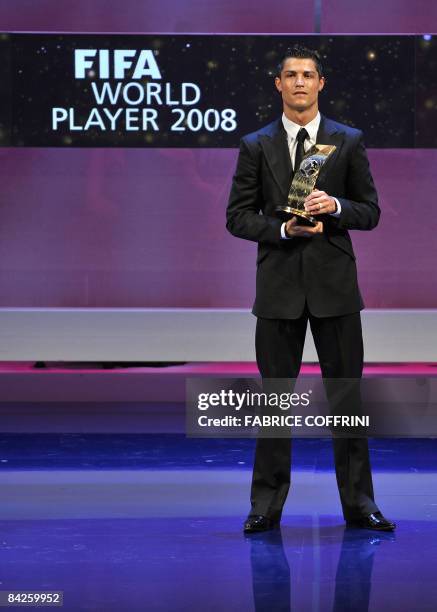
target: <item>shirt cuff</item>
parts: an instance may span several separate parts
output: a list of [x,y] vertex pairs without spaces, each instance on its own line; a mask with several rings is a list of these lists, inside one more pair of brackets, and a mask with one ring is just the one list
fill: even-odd
[[337,217],[339,217],[341,213],[341,205],[338,199],[334,197],[332,198],[335,200],[337,207],[337,208],[336,212],[332,213],[330,213],[330,216]]
[[292,238],[291,236],[287,236],[285,230],[286,223],[284,222],[281,226],[281,238],[287,240]]

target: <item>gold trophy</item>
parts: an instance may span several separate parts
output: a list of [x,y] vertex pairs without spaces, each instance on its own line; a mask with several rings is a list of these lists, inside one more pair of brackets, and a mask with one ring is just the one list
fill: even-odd
[[322,167],[328,158],[335,150],[337,146],[331,145],[316,144],[306,153],[294,175],[288,196],[286,205],[276,207],[275,211],[277,216],[282,220],[286,222],[295,216],[298,224],[315,226],[319,220],[304,209],[304,200],[314,189],[317,178]]

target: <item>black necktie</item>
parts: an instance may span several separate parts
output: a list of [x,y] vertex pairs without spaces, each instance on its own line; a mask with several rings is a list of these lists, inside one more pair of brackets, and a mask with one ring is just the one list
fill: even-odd
[[305,128],[301,128],[298,133],[296,138],[297,142],[297,146],[296,151],[294,167],[294,174],[298,170],[301,162],[305,154],[304,141],[310,136]]

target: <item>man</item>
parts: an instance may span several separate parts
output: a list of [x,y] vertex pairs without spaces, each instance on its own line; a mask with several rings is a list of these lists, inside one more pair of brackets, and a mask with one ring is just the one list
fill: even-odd
[[[257,317],[256,338],[256,354],[258,367],[263,378],[297,378],[300,369],[306,330],[309,321],[324,378],[361,378],[363,365],[363,347],[360,311],[364,306],[358,287],[355,259],[348,229],[371,230],[377,225],[380,214],[377,195],[371,174],[361,132],[320,115],[318,108],[318,96],[325,84],[320,58],[317,52],[299,46],[289,50],[278,67],[275,85],[282,98],[283,113],[281,118],[242,139],[227,211],[227,228],[234,236],[258,242],[256,297],[252,312]],[[291,439],[287,438],[257,438],[251,493],[251,510],[244,526],[245,533],[278,528],[290,484]],[[333,438],[336,475],[344,518],[348,524],[375,530],[394,530],[395,524],[385,518],[375,505],[367,439]],[[337,146],[321,170],[314,191],[305,199],[305,209],[319,220],[315,226],[299,225],[295,217],[284,223],[275,216],[275,207],[285,204],[294,169],[298,167],[304,154],[316,143]]]

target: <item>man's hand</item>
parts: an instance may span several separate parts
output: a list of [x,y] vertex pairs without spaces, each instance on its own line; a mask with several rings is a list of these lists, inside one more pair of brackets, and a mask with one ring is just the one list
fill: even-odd
[[322,214],[327,214],[336,213],[337,207],[335,200],[325,192],[316,189],[308,195],[304,201],[305,209],[309,213],[314,216]]
[[288,237],[307,237],[309,238],[316,234],[323,232],[323,223],[318,221],[317,226],[297,225],[297,221],[296,217],[292,217],[285,225],[285,232]]

